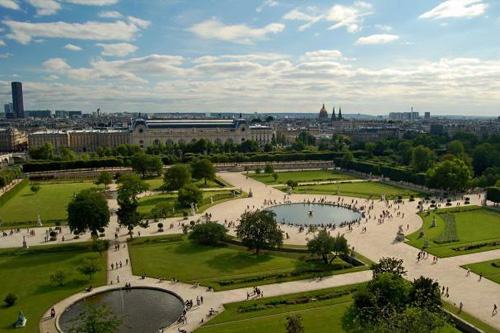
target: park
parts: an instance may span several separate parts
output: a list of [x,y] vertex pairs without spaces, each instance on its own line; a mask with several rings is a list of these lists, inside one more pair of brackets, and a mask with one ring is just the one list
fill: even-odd
[[[102,174],[97,179],[25,181],[0,205],[3,232],[0,262],[3,290],[16,297],[12,305],[0,308],[0,331],[11,331],[21,309],[27,319],[25,329],[30,331],[57,332],[58,325],[69,325],[64,313],[80,302],[119,290],[132,290],[131,298],[139,302],[141,293],[161,291],[160,296],[183,300],[186,311],[170,321],[160,321],[164,332],[175,332],[181,329],[203,333],[220,332],[279,332],[289,325],[300,325],[313,332],[350,331],[348,313],[359,311],[354,300],[362,292],[378,288],[388,273],[375,278],[373,274],[384,258],[397,257],[403,260],[405,272],[400,274],[398,286],[411,292],[413,280],[423,275],[450,289],[436,298],[437,305],[452,314],[437,320],[431,329],[441,332],[461,332],[455,326],[458,319],[488,332],[499,332],[500,322],[490,314],[495,292],[500,291],[498,262],[500,245],[499,211],[483,205],[483,201],[477,193],[441,201],[423,189],[394,184],[380,179],[369,179],[335,170],[304,170],[277,172],[217,172],[213,169],[195,178],[185,165],[177,165],[163,177],[146,178],[127,173],[116,178]],[[308,225],[308,214],[316,214],[305,209],[299,223],[278,220],[272,213],[272,207],[287,207],[293,203],[304,205],[309,202],[324,208],[330,206],[360,212],[360,219],[350,221]],[[122,324],[120,319],[97,307],[95,311],[103,311],[101,320],[116,328]],[[266,233],[263,243],[251,235],[260,232],[254,224],[269,219],[269,223],[260,225]],[[439,262],[429,259],[416,263],[417,254],[423,250],[431,256],[439,257]],[[413,305],[409,292],[408,311],[425,311]],[[483,301],[480,306],[467,306],[480,295]],[[477,291],[462,293],[473,282]],[[396,241],[398,232],[404,232],[405,241]],[[89,203],[98,206],[89,214]],[[485,279],[477,284],[478,275]],[[36,225],[39,214],[42,225]],[[469,269],[471,278],[464,278]]]

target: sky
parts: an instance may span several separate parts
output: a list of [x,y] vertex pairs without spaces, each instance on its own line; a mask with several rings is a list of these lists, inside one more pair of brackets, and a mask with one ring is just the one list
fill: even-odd
[[500,116],[500,0],[368,0],[362,1],[332,0],[0,0],[0,104],[11,102],[10,81],[23,81],[25,109],[55,109],[113,112],[318,112],[324,102],[329,110],[341,106],[344,113],[385,114],[390,112],[415,110],[434,114]]

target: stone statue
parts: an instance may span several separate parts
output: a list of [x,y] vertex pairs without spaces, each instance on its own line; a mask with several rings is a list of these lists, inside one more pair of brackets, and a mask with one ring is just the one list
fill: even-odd
[[37,221],[37,225],[38,227],[43,226],[40,216],[40,214],[38,214]]
[[402,225],[399,225],[398,231],[396,237],[396,241],[400,242],[404,241],[405,237],[405,234],[404,234]]
[[19,316],[15,324],[15,328],[20,328],[25,327],[27,320],[22,310],[19,311]]
[[253,197],[253,193],[250,187],[248,196],[249,198]]
[[27,249],[28,247],[24,234],[23,237],[23,243],[22,247]]
[[193,203],[195,202],[191,203],[191,216],[194,216],[195,214],[195,203]]
[[434,214],[432,222],[431,227],[436,227],[436,217]]

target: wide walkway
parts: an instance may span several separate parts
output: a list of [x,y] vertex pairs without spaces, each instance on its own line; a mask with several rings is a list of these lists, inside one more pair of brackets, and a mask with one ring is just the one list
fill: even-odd
[[[232,221],[236,222],[243,211],[262,208],[264,200],[281,203],[285,201],[300,202],[323,198],[329,201],[345,200],[343,202],[367,206],[373,203],[374,209],[370,212],[370,216],[378,216],[384,211],[389,211],[395,216],[378,225],[376,220],[364,221],[351,232],[344,228],[336,229],[344,234],[355,250],[373,261],[377,261],[382,257],[397,257],[404,260],[404,265],[408,272],[407,278],[412,279],[423,275],[437,280],[442,285],[449,288],[449,301],[456,304],[463,302],[464,310],[494,327],[500,330],[500,316],[490,316],[494,304],[500,305],[500,285],[485,279],[479,280],[475,273],[466,278],[466,271],[459,266],[469,263],[500,258],[500,250],[479,253],[443,259],[439,259],[438,264],[433,264],[431,259],[415,262],[419,250],[406,244],[394,241],[398,228],[402,225],[406,235],[420,229],[422,221],[417,214],[417,203],[405,201],[400,207],[390,206],[381,200],[373,201],[344,197],[306,194],[286,196],[283,192],[239,173],[220,173],[217,175],[241,190],[254,195],[249,198],[242,198],[217,204],[204,212],[212,215],[212,219],[221,223]],[[121,286],[128,281],[135,285],[148,285],[159,286],[177,293],[185,299],[194,299],[201,294],[207,300],[203,306],[188,313],[188,323],[185,328],[189,331],[199,325],[201,320],[207,320],[206,315],[211,308],[222,310],[222,304],[246,299],[246,293],[249,289],[234,290],[214,293],[187,284],[166,282],[160,283],[157,280],[133,276],[130,265],[123,265],[128,257],[128,247],[115,251],[112,243],[108,256],[110,263],[122,261],[122,268],[112,270],[108,266],[108,282],[114,284],[95,289],[96,291],[115,288],[119,276]],[[272,296],[368,281],[371,277],[371,271],[365,271],[326,278],[321,281],[305,280],[265,286],[261,286],[265,296]],[[159,234],[154,224],[146,229],[136,229],[141,231],[141,236],[156,236],[181,232],[182,218],[171,218],[161,220],[166,226],[165,232]],[[299,232],[297,227],[280,226],[291,237],[285,241],[290,244],[305,244],[310,236]],[[14,247],[22,245],[22,233],[0,239],[0,247]],[[36,236],[27,238],[29,245],[44,245],[44,228],[38,228]],[[56,311],[62,310],[77,299],[86,296],[82,293],[71,297],[56,305]],[[106,232],[106,238],[114,240],[117,225],[114,215]],[[54,332],[55,326],[50,321],[41,323],[42,333]],[[90,237],[84,236],[74,241],[68,230],[64,229],[62,234],[67,235],[65,242],[87,241]],[[125,228],[119,230],[118,240],[123,247],[127,236]],[[473,204],[480,204],[479,196],[470,196]],[[116,200],[109,200],[110,210],[116,209]],[[189,219],[194,220],[201,218],[202,214],[198,214]],[[177,326],[173,326],[168,332],[177,332]],[[360,232],[362,227],[368,228],[365,233]],[[396,210],[405,216],[396,216]],[[61,243],[60,236],[57,243]],[[229,231],[234,234],[234,229]]]

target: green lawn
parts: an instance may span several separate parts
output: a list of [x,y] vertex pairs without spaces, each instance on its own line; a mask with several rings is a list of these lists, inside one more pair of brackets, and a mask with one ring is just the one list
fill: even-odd
[[[158,194],[146,197],[139,198],[139,204],[138,211],[146,215],[146,218],[152,218],[148,215],[156,205],[161,202],[166,202],[170,204],[175,205],[177,200],[177,194]],[[234,199],[233,193],[229,190],[225,191],[211,191],[203,192],[203,200],[202,204],[198,208],[198,212],[200,213],[204,211],[210,207],[216,204],[226,201]],[[190,211],[190,209],[176,209],[174,216],[182,216],[184,211]],[[211,204],[210,197],[214,198],[213,199],[213,204]],[[240,198],[240,196],[236,198]]]
[[[419,215],[423,218],[423,228],[424,236],[420,238],[420,230],[406,237],[409,239],[408,244],[418,248],[422,248],[426,239],[429,240],[428,252],[439,257],[448,257],[465,254],[487,251],[498,248],[500,248],[500,213],[491,209],[474,206],[464,207],[436,210],[432,212],[428,216],[426,212]],[[435,242],[436,237],[440,236],[445,230],[445,223],[442,212],[447,212],[453,216],[456,226],[456,236],[459,241],[439,244]],[[434,216],[436,216],[436,227],[430,228]]]
[[[88,244],[74,244],[76,245],[53,246],[33,247],[28,250],[16,249],[0,250],[0,280],[1,292],[0,296],[2,300],[10,291],[20,297],[14,306],[7,308],[3,303],[0,307],[0,332],[14,331],[33,332],[38,332],[38,326],[44,312],[57,302],[73,294],[80,292],[90,284],[96,286],[106,284],[106,254],[100,259],[98,254],[90,252]],[[76,270],[83,258],[98,258],[102,263],[102,270],[95,275],[91,281]],[[57,269],[63,269],[67,275],[66,283],[61,287],[53,285],[48,278]],[[17,318],[20,308],[24,312],[27,319],[27,326],[23,329],[17,330],[12,327]]]
[[[193,180],[195,185],[196,184],[201,188],[215,188],[230,187],[231,185],[225,182],[225,181],[218,177],[215,177],[217,181],[213,180],[207,180],[207,184],[205,184],[204,180]],[[156,190],[160,190],[160,188],[163,184],[163,177],[155,177],[157,178],[153,178],[145,179],[145,182],[149,184],[150,188],[150,190],[154,191]]]
[[330,170],[306,170],[302,171],[297,171],[275,172],[278,176],[277,180],[275,181],[271,174],[267,174],[263,173],[259,174],[254,174],[256,173],[249,174],[250,177],[267,184],[280,184],[285,183],[289,180],[300,182],[322,181],[329,180],[344,180],[355,179],[355,177],[341,172]]
[[175,278],[188,283],[199,282],[203,285],[211,286],[218,290],[223,290],[309,278],[314,274],[331,275],[368,269],[367,265],[354,268],[339,259],[334,260],[334,265],[327,268],[319,261],[306,254],[301,254],[278,252],[265,252],[258,256],[241,247],[231,245],[218,247],[204,246],[193,244],[180,235],[169,235],[171,236],[142,238],[133,240],[129,248],[134,275],[140,275],[145,272],[149,276],[170,278]]
[[[400,195],[408,199],[412,194],[416,197],[421,197],[425,196],[425,193],[409,189],[399,187],[385,183],[374,181],[367,181],[365,182],[358,182],[334,184],[311,185],[305,186],[300,186],[294,189],[294,193],[303,194],[320,194],[339,195],[353,197],[379,199],[383,193],[389,200]],[[281,189],[286,191],[286,188]]]
[[[286,316],[300,314],[306,332],[322,333],[343,332],[342,325],[342,317],[347,308],[352,302],[352,296],[359,284],[341,287],[317,290],[310,292],[300,293],[235,303],[225,305],[225,310],[196,331],[196,333],[251,333],[255,332],[264,333],[285,332]],[[460,332],[454,328],[448,325],[441,331],[447,333]]]
[[477,274],[482,274],[484,278],[486,278],[497,283],[500,283],[500,259],[493,260],[471,264],[461,266],[466,269],[470,267],[471,271]]
[[67,219],[67,214],[66,209],[69,202],[73,197],[74,194],[80,192],[81,190],[91,188],[96,186],[91,181],[69,182],[61,181],[63,182],[37,182],[42,186],[38,193],[31,192],[29,185],[24,188],[12,198],[0,207],[0,217],[3,221],[2,228],[21,227],[34,227],[39,213],[44,225],[53,225],[55,220],[63,220]]

